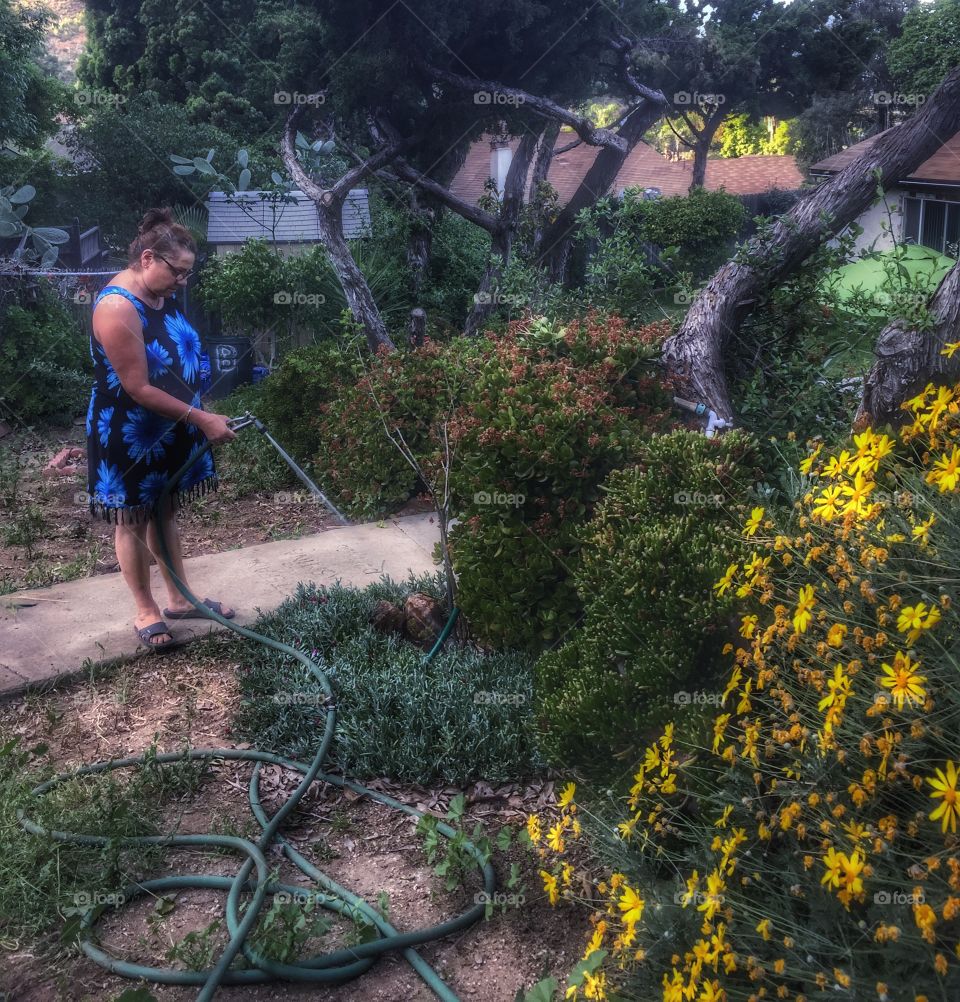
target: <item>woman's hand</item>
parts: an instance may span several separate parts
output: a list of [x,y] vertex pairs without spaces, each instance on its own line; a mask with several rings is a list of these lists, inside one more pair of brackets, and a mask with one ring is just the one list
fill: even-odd
[[227,416],[204,411],[194,411],[194,422],[211,443],[217,444],[235,439],[237,434],[226,423],[230,420]]

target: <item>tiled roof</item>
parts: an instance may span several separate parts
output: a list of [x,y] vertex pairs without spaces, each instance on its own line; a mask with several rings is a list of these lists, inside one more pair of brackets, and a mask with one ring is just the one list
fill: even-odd
[[[793,156],[747,156],[739,158],[708,158],[705,186],[708,190],[718,190],[722,185],[729,193],[746,194],[762,192],[777,188],[792,190],[802,186],[804,179]],[[685,195],[689,190],[693,161],[669,161],[646,143],[640,142],[626,159],[611,189],[615,193],[626,187],[658,187],[664,196]],[[553,158],[547,178],[558,191],[560,205],[565,204],[575,191],[599,152],[598,148],[583,143]],[[484,183],[491,173],[491,137],[485,136],[471,144],[463,165],[451,184],[452,192],[472,204],[483,194]],[[558,138],[555,147],[567,146],[575,137],[574,133],[563,131]],[[511,150],[516,151],[520,140],[514,136],[509,142]],[[529,179],[525,193],[529,197]]]
[[[949,139],[930,157],[918,166],[916,170],[906,176],[905,180],[933,183],[944,183],[952,185],[960,184],[960,132]],[[836,173],[843,169],[858,156],[869,149],[882,133],[878,133],[811,166],[811,172]]]
[[[243,243],[247,238],[262,238],[270,241],[273,228],[273,210],[270,202],[260,199],[258,191],[244,193],[249,196],[245,208],[227,200],[225,192],[210,192],[206,202],[208,213],[208,242],[215,244]],[[317,210],[313,202],[299,190],[289,194],[297,199],[296,203],[281,203],[277,205],[276,243],[320,242],[319,225]],[[344,203],[342,214],[345,238],[351,239],[370,234],[370,215],[367,190],[357,188],[350,191]]]

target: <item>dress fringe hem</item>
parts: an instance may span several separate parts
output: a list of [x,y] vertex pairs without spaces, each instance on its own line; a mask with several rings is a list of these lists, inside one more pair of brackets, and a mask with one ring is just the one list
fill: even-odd
[[[91,499],[89,507],[92,516],[116,524],[137,524],[150,520],[156,512],[156,503],[135,505],[119,507],[107,506],[100,502]],[[171,493],[170,498],[174,513],[180,511],[185,502],[191,501],[218,489],[220,479],[215,475],[206,478],[185,491],[178,491]]]

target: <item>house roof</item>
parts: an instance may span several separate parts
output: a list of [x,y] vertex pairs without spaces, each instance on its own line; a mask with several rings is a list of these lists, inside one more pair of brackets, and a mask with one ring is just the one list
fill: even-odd
[[[935,185],[940,184],[952,186],[960,185],[960,133],[957,133],[940,146],[934,154],[918,166],[916,170],[902,178],[901,182],[925,183]],[[869,149],[882,133],[877,133],[809,167],[811,174],[834,174],[845,168],[857,157]]]
[[[708,158],[705,186],[708,190],[717,190],[721,187],[734,194],[751,194],[778,188],[790,190],[800,188],[805,182],[793,156],[756,156],[735,158]],[[616,193],[628,187],[658,187],[664,196],[687,194],[692,176],[692,161],[669,161],[645,142],[639,142],[625,160],[611,189]],[[572,149],[553,157],[547,178],[557,190],[561,206],[570,199],[597,156],[599,148],[582,143]],[[450,186],[452,192],[472,204],[483,194],[485,182],[491,173],[491,136],[487,135],[471,144],[463,165]],[[566,146],[575,138],[573,132],[561,131],[554,148]],[[520,138],[514,136],[508,141],[512,151],[516,151]],[[524,195],[529,198],[529,176]]]
[[[271,203],[261,198],[261,192],[250,191],[244,208],[229,199],[225,192],[211,192],[206,201],[208,213],[208,241],[215,244],[240,244],[251,238],[272,239],[274,215]],[[279,203],[276,208],[275,243],[314,243],[320,240],[319,218],[315,204],[302,191],[291,191],[296,203]],[[344,234],[348,240],[370,235],[370,213],[367,189],[351,189],[343,205],[342,215]]]

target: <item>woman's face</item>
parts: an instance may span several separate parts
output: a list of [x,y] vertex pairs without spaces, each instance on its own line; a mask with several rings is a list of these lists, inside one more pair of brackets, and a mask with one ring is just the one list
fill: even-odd
[[193,268],[195,256],[192,252],[178,247],[162,253],[162,256],[148,249],[143,252],[140,259],[141,267],[141,278],[148,289],[157,296],[165,297],[174,293],[178,288],[187,284],[186,273]]

